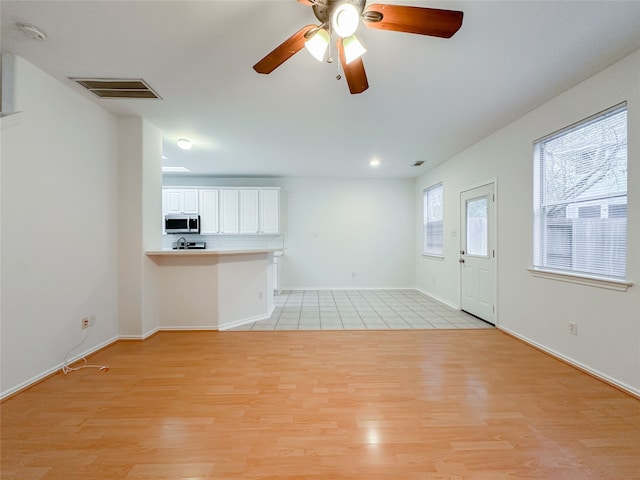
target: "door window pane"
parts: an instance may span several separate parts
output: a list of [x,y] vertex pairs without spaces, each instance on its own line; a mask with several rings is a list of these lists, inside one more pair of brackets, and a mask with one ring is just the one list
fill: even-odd
[[485,197],[468,201],[466,210],[467,214],[466,224],[467,242],[467,255],[480,256],[488,257],[488,199]]

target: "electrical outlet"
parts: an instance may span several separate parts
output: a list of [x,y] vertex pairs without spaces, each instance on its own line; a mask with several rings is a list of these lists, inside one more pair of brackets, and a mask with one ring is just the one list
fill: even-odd
[[577,323],[573,322],[570,322],[569,325],[569,333],[572,335],[576,335],[577,337],[578,332]]
[[259,291],[258,294],[258,299],[261,300],[264,298],[264,293],[263,291]]
[[96,315],[91,315],[87,317],[83,317],[81,320],[81,329],[86,329],[90,327],[94,326],[96,319]]
[[352,272],[351,275],[352,278],[355,278],[356,277],[356,273],[354,272]]

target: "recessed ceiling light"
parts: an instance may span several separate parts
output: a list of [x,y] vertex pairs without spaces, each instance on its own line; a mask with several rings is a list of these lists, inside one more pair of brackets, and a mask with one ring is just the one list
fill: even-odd
[[381,163],[379,159],[375,158],[371,160],[370,161],[369,163],[371,167],[378,167],[380,164]]
[[190,172],[190,170],[184,167],[181,167],[163,166],[162,169],[163,172]]
[[182,149],[185,150],[190,150],[192,147],[192,143],[189,139],[183,138],[181,138],[177,140],[177,146]]

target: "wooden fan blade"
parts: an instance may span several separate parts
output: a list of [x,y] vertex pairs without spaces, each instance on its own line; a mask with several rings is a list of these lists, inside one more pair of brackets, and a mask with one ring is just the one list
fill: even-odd
[[306,41],[305,34],[310,30],[317,27],[314,25],[307,25],[294,34],[268,54],[256,64],[252,68],[257,72],[263,74],[269,74],[279,66],[303,48]]
[[296,0],[299,2],[309,6],[313,6],[313,2],[309,0]]
[[[365,25],[371,28],[434,36],[444,38],[450,38],[458,31],[462,24],[463,12],[459,11],[427,8],[423,7],[403,6],[383,4],[372,4],[365,10],[363,17]],[[382,18],[377,20],[381,13]]]
[[369,87],[363,63],[361,57],[353,60],[348,64],[346,62],[343,40],[339,39],[337,43],[339,54],[345,77],[347,81],[349,88],[351,94],[358,94],[364,92]]

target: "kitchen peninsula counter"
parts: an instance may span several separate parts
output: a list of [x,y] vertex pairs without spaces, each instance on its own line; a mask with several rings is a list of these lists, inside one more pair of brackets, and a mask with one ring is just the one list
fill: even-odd
[[167,250],[149,250],[145,252],[155,273],[159,310],[159,329],[176,330],[225,330],[240,325],[269,317],[274,309],[273,297],[274,293],[274,257],[281,249],[249,249],[243,250],[221,249],[203,249]]
[[158,256],[216,256],[239,255],[266,254],[274,253],[280,251],[280,249],[262,249],[240,250],[228,250],[222,249],[218,250],[208,249],[173,249],[169,250],[161,250],[147,251],[146,255],[151,257]]

